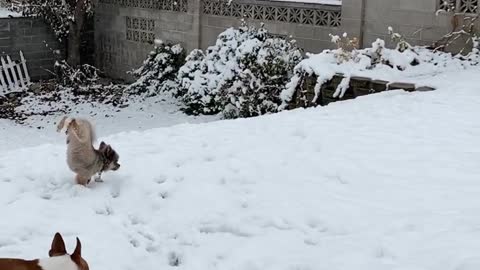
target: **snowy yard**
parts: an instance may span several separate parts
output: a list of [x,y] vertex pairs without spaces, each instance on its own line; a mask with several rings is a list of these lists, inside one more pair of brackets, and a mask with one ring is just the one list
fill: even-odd
[[312,109],[290,111],[264,117],[212,122],[214,118],[192,119],[168,109],[135,113],[131,110],[108,118],[95,117],[100,139],[111,143],[120,154],[121,170],[103,175],[105,183],[93,183],[88,189],[73,185],[73,176],[65,164],[65,137],[53,132],[54,117],[31,124],[48,127],[44,130],[28,129],[0,120],[0,225],[0,253],[4,256],[34,258],[46,256],[53,233],[61,231],[70,251],[74,245],[74,236],[79,236],[83,244],[83,254],[92,269],[145,269],[326,270],[377,270],[384,269],[407,270],[480,270],[480,216],[480,150],[478,141],[480,137],[478,75],[479,67],[461,71],[451,71],[433,76],[417,77],[416,81],[438,87],[437,91],[424,93],[386,92]]

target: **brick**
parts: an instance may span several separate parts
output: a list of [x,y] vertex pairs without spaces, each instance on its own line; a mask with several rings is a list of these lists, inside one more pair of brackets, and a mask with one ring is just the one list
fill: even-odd
[[13,43],[12,39],[7,37],[8,38],[0,38],[0,47],[12,46]]
[[0,20],[0,31],[10,31],[10,25],[9,21],[5,20]]
[[24,28],[32,28],[33,24],[32,20],[28,19],[20,19],[17,23],[16,27],[21,29]]

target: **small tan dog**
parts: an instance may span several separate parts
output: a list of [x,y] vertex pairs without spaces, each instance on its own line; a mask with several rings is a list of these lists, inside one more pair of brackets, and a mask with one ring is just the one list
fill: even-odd
[[77,242],[76,247],[73,253],[69,255],[66,250],[64,241],[61,235],[57,232],[54,237],[49,254],[49,258],[30,260],[11,258],[0,258],[0,269],[3,270],[89,270],[89,264],[81,257],[81,244],[79,239],[77,238]]
[[57,126],[57,132],[61,132],[64,128],[67,135],[67,163],[70,169],[76,173],[75,183],[86,186],[90,181],[92,176],[99,174],[95,181],[102,182],[101,177],[102,172],[108,171],[110,170],[115,171],[119,169],[120,165],[118,162],[119,156],[113,148],[102,141],[98,150],[94,148],[93,143],[95,140],[95,133],[91,124],[88,120],[76,118],[70,118],[66,116],[61,119]]

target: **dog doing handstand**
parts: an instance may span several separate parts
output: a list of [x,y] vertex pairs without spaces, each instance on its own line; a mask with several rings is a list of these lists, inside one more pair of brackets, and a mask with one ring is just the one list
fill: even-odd
[[115,150],[109,145],[103,142],[101,142],[98,150],[94,148],[93,144],[95,140],[95,132],[90,122],[86,119],[72,118],[66,116],[61,119],[57,126],[57,132],[61,132],[64,128],[67,136],[66,142],[67,146],[67,163],[69,167],[76,175],[75,180],[77,184],[86,186],[94,175],[98,173],[98,177],[94,180],[101,183],[101,173],[110,170],[115,171],[119,169],[120,165],[118,162],[119,156]]

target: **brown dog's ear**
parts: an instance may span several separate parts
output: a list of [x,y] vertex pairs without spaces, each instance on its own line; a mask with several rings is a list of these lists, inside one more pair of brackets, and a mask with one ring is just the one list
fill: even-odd
[[81,243],[78,237],[77,236],[76,241],[77,241],[75,250],[74,251],[71,256],[74,258],[80,258],[81,256]]
[[49,252],[49,256],[51,257],[56,256],[61,256],[67,254],[64,241],[61,235],[57,232],[54,237],[54,238],[52,242],[51,248]]

